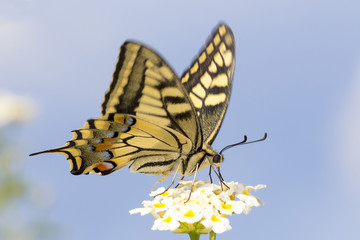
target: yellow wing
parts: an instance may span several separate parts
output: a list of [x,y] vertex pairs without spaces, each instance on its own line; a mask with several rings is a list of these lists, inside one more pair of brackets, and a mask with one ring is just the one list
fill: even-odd
[[118,61],[113,75],[113,79],[103,101],[101,111],[103,115],[110,113],[125,113],[134,115],[145,119],[151,122],[174,129],[188,137],[193,143],[195,149],[199,149],[202,144],[202,138],[199,120],[186,90],[174,72],[160,56],[145,46],[132,42],[125,42],[121,47]]
[[192,144],[191,140],[173,129],[166,127],[157,125],[133,115],[111,113],[99,118],[88,120],[85,124],[83,128],[73,131],[74,137],[63,147],[57,148],[37,153],[31,155],[46,153],[61,153],[65,155],[70,164],[71,173],[77,175],[79,174],[98,173],[105,175],[130,164],[130,170],[133,172],[138,172],[150,174],[160,174],[174,171],[190,152],[192,148]]
[[198,114],[202,130],[203,140],[206,146],[210,146],[217,134],[221,125],[228,105],[231,91],[235,62],[235,42],[233,34],[230,28],[222,23],[214,32],[212,36],[204,48],[188,70],[184,72],[181,78],[182,83],[188,92],[191,100]]

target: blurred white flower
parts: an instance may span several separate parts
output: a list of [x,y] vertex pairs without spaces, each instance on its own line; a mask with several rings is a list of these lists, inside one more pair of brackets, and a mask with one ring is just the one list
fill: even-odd
[[16,123],[24,123],[30,121],[36,114],[36,107],[34,102],[31,98],[23,96],[17,95],[7,92],[2,91],[0,94],[0,127],[4,127],[11,124]]
[[222,233],[231,229],[230,222],[226,217],[235,214],[248,214],[251,208],[263,205],[262,201],[256,197],[250,194],[250,191],[265,188],[265,185],[258,185],[254,187],[240,183],[234,182],[225,183],[229,188],[223,185],[223,188],[219,185],[212,184],[207,181],[195,181],[191,198],[188,200],[192,183],[192,181],[179,181],[179,188],[171,188],[167,191],[162,187],[150,193],[150,196],[155,198],[151,201],[142,201],[143,208],[137,208],[130,211],[130,214],[140,213],[142,215],[150,213],[156,218],[152,230],[169,230],[178,233],[186,233],[195,232],[198,234],[206,234],[212,231],[216,233]]

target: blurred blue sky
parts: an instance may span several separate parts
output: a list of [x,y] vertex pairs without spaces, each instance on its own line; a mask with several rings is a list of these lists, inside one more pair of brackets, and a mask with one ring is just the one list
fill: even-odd
[[[223,20],[232,28],[236,41],[236,64],[233,89],[227,115],[213,147],[218,150],[227,145],[241,140],[244,133],[251,139],[258,139],[266,130],[270,136],[265,142],[238,147],[226,152],[222,172],[226,180],[243,182],[249,185],[267,184],[268,188],[257,193],[266,205],[253,210],[250,214],[230,217],[233,230],[218,236],[219,239],[357,239],[360,235],[360,48],[360,0],[324,0],[192,1],[101,1],[77,0],[48,1],[42,0],[0,0],[0,89],[32,97],[39,104],[39,114],[34,123],[12,133],[28,143],[24,154],[60,146],[72,137],[70,131],[82,127],[87,119],[100,116],[100,104],[110,82],[120,46],[127,39],[137,40],[153,48],[162,55],[179,75],[188,67],[218,22]],[[142,200],[146,199],[157,177],[131,173],[125,169],[104,177],[96,175],[74,176],[69,173],[69,164],[62,155],[44,155],[30,158],[26,156],[24,175],[41,188],[50,189],[47,201],[52,203],[41,214],[63,227],[62,236],[68,240],[97,239],[187,239],[187,236],[150,230],[153,222],[152,217],[129,216],[128,210],[139,207]],[[207,170],[203,170],[198,179],[207,179]],[[24,215],[31,213],[31,209],[24,209]]]

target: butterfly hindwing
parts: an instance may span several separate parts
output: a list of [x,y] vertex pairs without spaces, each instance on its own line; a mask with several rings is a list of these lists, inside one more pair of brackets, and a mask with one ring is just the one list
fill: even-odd
[[96,119],[87,120],[83,128],[73,131],[74,137],[63,147],[46,151],[44,152],[56,152],[64,154],[70,163],[71,167],[71,173],[76,175],[81,174],[86,174],[94,172],[105,175],[130,164],[130,171],[152,174],[159,174],[172,171],[178,166],[184,155],[187,155],[191,150],[192,146],[192,142],[183,135],[172,129],[167,127],[157,125],[133,115],[112,113]]
[[215,138],[223,120],[228,104],[230,96],[235,63],[235,42],[233,34],[231,30],[228,26],[221,24],[215,31],[203,50],[200,52],[199,56],[193,63],[189,69],[184,72],[181,78],[181,82],[185,87],[194,106],[198,114],[202,130],[203,140],[206,145],[210,146]]

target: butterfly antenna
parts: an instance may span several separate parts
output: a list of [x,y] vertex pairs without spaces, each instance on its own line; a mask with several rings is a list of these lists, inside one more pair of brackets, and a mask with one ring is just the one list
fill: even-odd
[[222,176],[221,172],[220,171],[220,167],[217,168],[218,172],[219,176],[218,174],[220,180],[222,192],[223,190],[223,185],[227,187],[229,189],[230,189],[225,183],[225,181],[223,177]]
[[212,176],[211,177],[211,172],[212,168],[210,166],[209,171],[209,176],[211,184],[213,183]]
[[247,142],[247,137],[248,136],[244,135],[244,140],[240,142],[233,144],[227,146],[222,149],[219,154],[223,154],[221,153],[224,152],[226,150],[235,146],[247,144],[263,141],[267,138],[267,134],[265,131],[264,137],[260,139],[249,142]]
[[221,172],[220,171],[220,167],[217,168],[219,175],[221,181],[225,181],[223,177],[222,176]]

